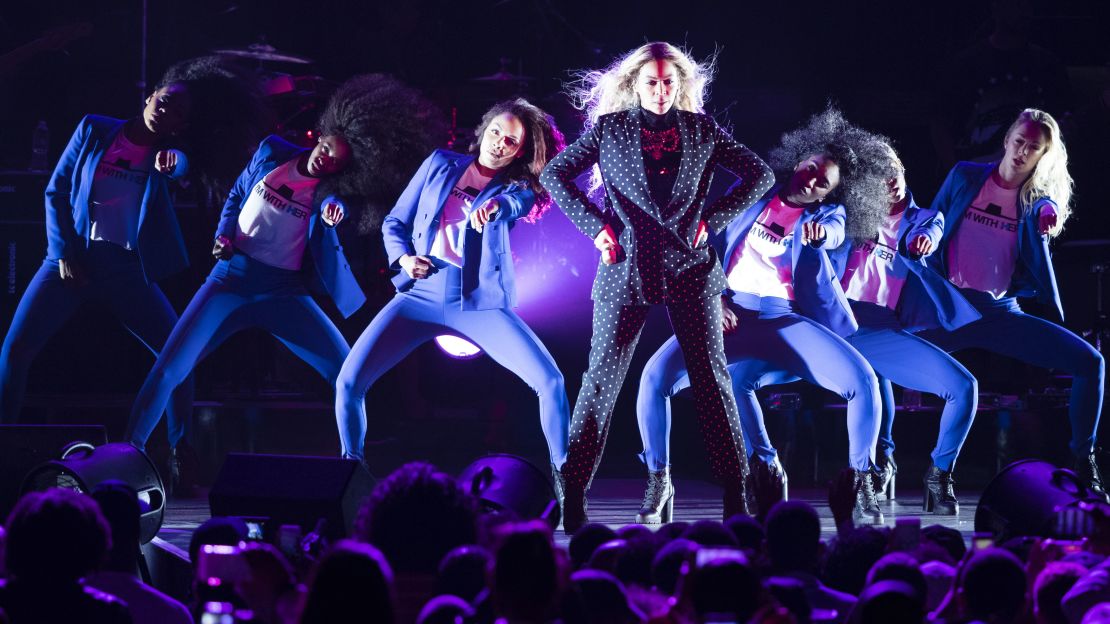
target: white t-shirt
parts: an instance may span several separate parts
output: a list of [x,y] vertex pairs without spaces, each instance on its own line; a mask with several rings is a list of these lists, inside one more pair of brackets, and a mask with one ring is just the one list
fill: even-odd
[[121,129],[96,166],[90,197],[90,239],[111,242],[128,249],[136,249],[138,224],[142,201],[153,164],[154,146],[140,146],[129,141]]
[[905,211],[887,216],[875,240],[855,245],[849,255],[846,268],[841,283],[847,297],[853,300],[870,303],[895,309],[908,274],[908,270],[905,264],[895,261],[898,251],[898,233]]
[[734,291],[748,293],[764,297],[776,297],[794,301],[792,266],[789,242],[793,240],[794,229],[804,209],[788,206],[776,195],[766,205],[744,239],[739,244],[729,260],[726,270],[729,287]]
[[953,284],[961,288],[970,288],[991,294],[996,300],[1004,296],[1011,283],[1016,261],[1018,232],[1018,189],[1002,189],[990,176],[966,211],[959,228],[948,245],[947,255],[948,277]]
[[302,175],[297,169],[297,158],[276,167],[255,185],[240,211],[234,243],[236,249],[263,263],[276,267],[291,270],[300,270],[307,239],[308,220],[312,210],[313,196],[318,179]]
[[463,262],[461,254],[465,230],[468,224],[468,216],[473,207],[473,202],[492,178],[482,175],[474,162],[469,166],[449,193],[442,208],[437,231],[428,254],[461,268]]

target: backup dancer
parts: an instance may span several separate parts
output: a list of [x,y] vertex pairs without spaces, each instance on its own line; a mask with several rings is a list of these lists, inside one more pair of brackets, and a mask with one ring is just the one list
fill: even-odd
[[[611,414],[651,304],[665,304],[686,360],[693,363],[690,370],[701,427],[713,470],[725,486],[724,511],[726,517],[745,509],[743,490],[747,466],[736,407],[725,366],[719,296],[727,284],[714,251],[705,241],[708,235],[722,230],[766,191],[774,181],[770,167],[703,113],[703,98],[713,71],[712,63],[700,64],[669,43],[657,42],[638,47],[601,71],[586,73],[577,103],[589,113],[585,134],[549,163],[540,179],[569,218],[603,252],[592,291],[594,314],[589,363],[574,410],[567,463],[554,477],[564,508],[564,530],[570,534],[587,521],[585,495],[600,460],[607,437]],[[715,167],[721,166],[741,179],[724,197],[709,205],[705,200]],[[595,167],[595,188],[603,186],[608,211],[600,208],[574,180]]]
[[[233,334],[249,327],[265,328],[333,385],[349,349],[346,340],[309,294],[309,284],[321,286],[344,316],[352,315],[366,300],[343,254],[334,226],[348,215],[343,202],[376,202],[389,190],[381,182],[398,179],[397,172],[428,144],[420,116],[428,108],[415,93],[383,75],[368,75],[351,79],[334,94],[318,125],[318,142],[311,150],[295,146],[273,135],[264,140],[230,192],[217,230],[212,253],[218,261],[178,321],[136,399],[125,436],[135,447],[143,448],[174,388],[191,372],[198,360]],[[357,458],[362,441],[348,440],[340,430],[343,455]]]
[[933,202],[933,208],[945,216],[945,232],[928,262],[958,288],[983,317],[958,329],[933,329],[920,335],[949,352],[967,348],[980,348],[1041,367],[1057,369],[1073,376],[1069,407],[1072,436],[1070,445],[1076,472],[1097,497],[1108,498],[1093,449],[1104,396],[1105,364],[1101,354],[1080,337],[1059,325],[1021,311],[1018,297],[1035,297],[1041,303],[1052,306],[1063,320],[1063,310],[1048,245],[1050,239],[1060,233],[1070,213],[1073,183],[1067,169],[1067,154],[1058,124],[1048,113],[1030,108],[1021,113],[1005,134],[1002,161],[985,164],[961,162],[952,169]]
[[484,114],[467,155],[436,149],[421,165],[381,226],[391,268],[400,272],[393,278],[398,294],[380,310],[356,342],[339,373],[336,398],[337,416],[348,454],[362,459],[366,427],[365,396],[373,382],[421,344],[445,332],[458,334],[477,344],[496,361],[521,377],[539,395],[541,424],[555,471],[565,463],[569,409],[563,377],[545,346],[512,309],[516,298],[509,232],[519,218],[537,218],[551,203],[538,181],[539,173],[565,141],[548,114],[523,99],[498,103]]
[[[127,121],[89,114],[79,123],[52,174],[45,193],[47,255],[21,299],[0,350],[0,422],[18,421],[30,363],[48,340],[87,302],[106,308],[155,355],[160,354],[178,316],[156,282],[187,267],[188,258],[170,194],[170,182],[187,177],[211,187],[232,179],[259,137],[257,125],[263,117],[260,100],[251,82],[212,56],[181,62],[170,68],[147,99],[141,115]],[[187,435],[194,391],[190,378],[159,406],[158,416],[166,409],[171,450]],[[212,150],[213,136],[219,136],[221,151]]]
[[841,283],[860,328],[845,339],[870,362],[879,377],[882,400],[882,413],[876,458],[879,475],[876,489],[893,501],[895,467],[892,429],[895,407],[891,383],[938,395],[946,401],[941,415],[937,443],[932,453],[933,463],[924,477],[924,510],[943,515],[957,515],[959,509],[952,476],[955,461],[973,422],[977,405],[978,386],[974,375],[941,349],[909,332],[930,328],[956,329],[981,317],[950,283],[926,265],[925,259],[936,247],[944,230],[944,216],[917,206],[906,186],[904,167],[893,148],[886,142],[869,144],[872,154],[860,154],[867,163],[878,168],[889,180],[889,212],[878,225],[872,237],[853,241],[832,252],[833,261],[842,272]]
[[[785,180],[715,238],[728,281],[726,295],[713,301],[721,309],[726,335],[723,342],[746,443],[751,447],[751,461],[761,461],[786,482],[786,475],[769,440],[755,391],[765,385],[802,378],[838,394],[848,401],[849,462],[859,486],[854,516],[877,523],[883,520],[873,490],[871,467],[879,422],[879,386],[871,365],[843,339],[858,329],[826,250],[838,248],[847,237],[846,217],[856,231],[875,231],[870,227],[887,209],[885,179],[861,163],[857,150],[880,139],[847,123],[837,110],[829,109],[801,128],[783,135],[781,146],[772,151],[772,164]],[[672,337],[650,358],[641,378],[636,411],[645,450],[641,456],[649,470],[648,486],[638,520],[647,523],[670,521],[674,494],[669,467],[670,397],[691,384],[678,339]]]

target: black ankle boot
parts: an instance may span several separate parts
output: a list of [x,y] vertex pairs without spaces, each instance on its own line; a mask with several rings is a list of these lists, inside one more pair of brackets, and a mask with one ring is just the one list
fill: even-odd
[[880,452],[876,460],[876,467],[878,470],[873,478],[874,483],[876,490],[876,500],[881,501],[895,502],[895,486],[898,469],[892,454],[888,454]]
[[[763,514],[770,510],[760,509],[759,495],[756,493],[761,489],[757,479],[765,480],[768,475],[776,478],[781,484],[780,492],[773,502],[788,500],[788,477],[777,455],[769,464],[755,454],[748,459],[750,470],[745,482],[746,488],[746,501],[750,514]],[[768,496],[771,492],[762,492],[762,496]]]
[[746,499],[744,483],[740,482],[741,483],[725,484],[723,495],[723,521],[739,514],[750,514]]
[[853,512],[853,520],[867,524],[882,524],[884,519],[875,496],[875,492],[871,470],[862,471],[856,470],[855,475],[857,490],[856,502]]
[[1102,481],[1099,467],[1097,463],[1095,454],[1092,453],[1085,456],[1076,458],[1074,466],[1074,471],[1095,498],[1099,498],[1102,502],[1110,503],[1110,499]]
[[553,485],[560,508],[560,513],[565,535],[572,535],[588,522],[587,511],[588,505],[584,494],[589,488],[592,478],[583,488],[567,482],[565,474],[551,465],[553,480]]
[[673,505],[675,491],[671,479],[669,466],[657,471],[649,471],[647,485],[642,504],[636,518],[636,523],[652,525],[671,522],[673,517]]
[[923,511],[941,515],[959,515],[959,504],[954,492],[954,480],[951,471],[943,471],[933,464],[924,477]]

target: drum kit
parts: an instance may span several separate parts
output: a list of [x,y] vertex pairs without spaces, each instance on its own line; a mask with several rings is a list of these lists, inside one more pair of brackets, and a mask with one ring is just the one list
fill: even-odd
[[[280,50],[264,42],[259,42],[240,48],[228,48],[211,50],[215,54],[242,60],[245,64],[252,63],[261,83],[261,88],[275,110],[278,132],[297,143],[304,143],[309,138],[318,110],[324,106],[328,98],[338,85],[335,81],[324,78],[312,72],[315,61],[308,57]],[[524,91],[535,78],[510,69],[514,59],[501,58],[498,72],[472,78],[469,83],[495,91],[499,96],[508,91]],[[452,114],[451,134],[445,144],[452,145],[457,134]],[[453,113],[457,107],[451,107]]]

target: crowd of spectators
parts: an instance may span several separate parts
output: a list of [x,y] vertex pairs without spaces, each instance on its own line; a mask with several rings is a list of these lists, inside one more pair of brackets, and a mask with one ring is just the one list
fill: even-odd
[[213,518],[195,531],[190,551],[194,569],[192,596],[184,605],[142,581],[138,525],[140,504],[134,492],[121,483],[105,483],[89,495],[58,489],[25,495],[5,522],[0,623],[96,622],[295,622],[543,623],[654,623],[751,622],[773,624],[820,622],[897,623],[956,622],[1074,624],[1110,621],[1110,561],[1101,539],[1067,541],[1019,536],[1000,544],[966,543],[958,530],[940,526],[856,527],[841,517],[851,493],[830,488],[830,506],[838,520],[837,535],[823,541],[818,511],[806,502],[757,500],[764,513],[720,521],[675,522],[657,527],[586,525],[563,547],[556,545],[551,528],[542,521],[488,513],[450,477],[429,464],[412,462],[381,481],[364,504],[352,535],[331,544],[317,535],[301,541],[295,553],[248,537],[248,525],[238,518]]

